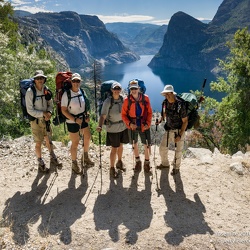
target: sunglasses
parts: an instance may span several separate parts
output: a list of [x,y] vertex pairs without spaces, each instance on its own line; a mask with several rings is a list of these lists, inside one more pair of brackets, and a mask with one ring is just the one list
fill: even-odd
[[114,87],[116,88],[113,88],[113,90],[120,90],[122,89],[118,87]]
[[80,80],[72,80],[72,82],[76,83],[74,82],[79,83],[80,83]]
[[130,90],[138,90],[138,88],[132,88],[134,87],[130,88]]
[[36,77],[35,80],[41,80],[45,79],[45,78],[41,76],[42,77]]

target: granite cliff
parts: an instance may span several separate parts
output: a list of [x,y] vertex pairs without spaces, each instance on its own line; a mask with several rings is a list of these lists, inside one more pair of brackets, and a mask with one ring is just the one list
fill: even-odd
[[94,59],[101,61],[104,64],[114,64],[135,61],[139,59],[139,56],[127,49],[117,37],[109,32],[101,21],[96,16],[82,15],[69,11],[66,11],[58,13],[38,13],[23,17],[19,17],[18,20],[20,27],[24,27],[26,29],[33,30],[35,34],[38,32],[41,38],[59,54],[68,64],[71,69],[80,69],[83,67],[92,63]]
[[201,22],[183,12],[178,12],[173,15],[169,23],[167,32],[164,38],[163,44],[159,51],[152,60],[149,65],[153,69],[166,67],[199,71],[217,71],[218,63],[218,58],[223,59],[228,55],[229,51],[226,46],[226,42],[232,40],[233,35],[239,28],[250,27],[250,21],[249,17],[250,9],[250,4],[249,0],[224,0],[221,5],[220,5],[216,14],[211,22],[207,24]]

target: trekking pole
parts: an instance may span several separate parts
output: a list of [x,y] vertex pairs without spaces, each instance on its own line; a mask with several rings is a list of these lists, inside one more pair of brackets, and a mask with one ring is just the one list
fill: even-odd
[[203,98],[204,90],[206,83],[207,79],[205,78],[204,77],[203,85],[202,86],[201,93],[198,103],[200,104],[203,100],[204,102],[204,96]]
[[155,169],[156,183],[156,190],[157,192],[161,190],[160,189],[158,183],[158,178],[156,166],[155,156],[156,146],[156,134],[158,126],[158,118],[156,118],[156,123],[155,138],[154,153],[154,163]]
[[[175,141],[175,156],[173,157],[175,157],[174,161],[175,161],[174,167],[176,168],[176,160],[177,162],[176,156],[177,144]],[[173,173],[174,181],[176,184],[176,175],[177,174]],[[177,135],[176,131],[174,134],[175,134],[174,138],[176,139],[178,135]]]
[[102,191],[102,166],[101,151],[101,132],[99,132],[99,156],[100,162],[99,166],[101,178],[101,182],[100,193],[99,191],[100,195]]
[[132,146],[132,165],[134,169],[134,160],[135,156],[134,151],[134,133],[132,129],[131,128],[131,132]]

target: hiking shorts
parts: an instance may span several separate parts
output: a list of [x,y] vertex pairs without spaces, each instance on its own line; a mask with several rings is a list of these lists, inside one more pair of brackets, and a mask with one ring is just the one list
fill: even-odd
[[115,148],[119,147],[121,143],[124,144],[130,143],[129,142],[128,128],[122,131],[123,132],[111,133],[107,132],[106,141],[106,146],[111,146]]
[[33,137],[35,142],[43,142],[44,138],[47,134],[46,129],[46,124],[44,119],[43,118],[40,118],[36,119],[34,121],[30,121],[31,129]]
[[148,129],[143,132],[140,130],[129,130],[129,134],[130,144],[137,143],[138,141],[138,134],[139,134],[142,144],[147,145],[151,145],[151,142],[150,129]]
[[[67,128],[69,132],[74,133],[75,133],[79,132],[80,128],[79,124],[75,123],[65,123],[67,124]],[[83,121],[81,125],[81,129],[83,129],[87,127],[88,127],[88,123],[84,121]]]

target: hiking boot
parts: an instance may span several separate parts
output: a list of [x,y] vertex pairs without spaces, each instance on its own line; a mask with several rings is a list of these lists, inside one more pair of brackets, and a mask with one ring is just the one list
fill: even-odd
[[151,170],[150,163],[149,161],[145,161],[144,164],[144,170],[146,173],[150,173],[150,168]]
[[47,168],[42,158],[41,158],[39,159],[38,160],[38,168],[40,172],[47,173],[49,172],[49,168]]
[[115,178],[113,179],[118,178],[118,174],[113,166],[112,168],[111,166],[110,171],[110,178]]
[[142,163],[139,159],[139,161],[137,161],[134,169],[134,172],[140,172],[141,171],[141,167]]
[[78,165],[76,160],[72,161],[72,171],[74,171],[74,173],[79,174],[81,174],[81,171]]
[[171,172],[172,177],[173,176],[176,175],[180,173],[180,170],[178,169],[173,169]]
[[123,162],[120,160],[118,160],[117,164],[116,162],[116,167],[117,169],[125,172],[126,170],[125,166],[124,168],[123,166]]
[[161,164],[157,166],[156,167],[156,168],[161,170],[162,169],[169,168],[169,165],[166,165],[166,166],[162,164]]
[[94,166],[94,162],[93,162],[89,159],[88,152],[84,152],[84,165],[86,166],[90,166],[88,167]]

